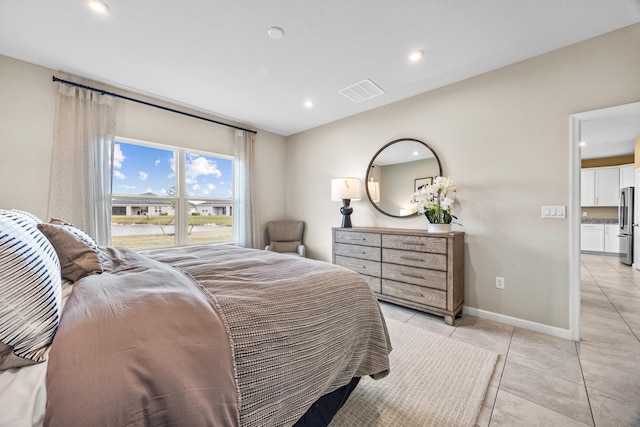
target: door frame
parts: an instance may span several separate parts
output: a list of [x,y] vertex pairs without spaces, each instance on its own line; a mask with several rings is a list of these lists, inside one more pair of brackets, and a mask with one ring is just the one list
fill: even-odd
[[569,231],[569,267],[570,293],[569,302],[570,330],[571,340],[580,341],[580,235],[581,213],[580,195],[581,159],[580,147],[582,123],[591,120],[615,116],[640,113],[640,102],[628,104],[596,110],[570,115],[570,188]]

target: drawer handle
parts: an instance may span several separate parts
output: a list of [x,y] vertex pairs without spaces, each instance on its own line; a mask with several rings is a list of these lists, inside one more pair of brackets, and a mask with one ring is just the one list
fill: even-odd
[[398,258],[403,260],[414,261],[426,261],[423,259],[419,258],[415,258],[404,256],[392,256],[392,258]]
[[364,251],[352,251],[348,253],[353,254],[365,255],[368,253]]
[[348,236],[343,238],[345,240],[360,240],[364,241],[367,239],[363,237],[354,237]]
[[363,268],[363,269],[367,267],[365,266],[351,263],[347,263],[347,265],[352,267]]
[[414,275],[403,273],[401,273],[402,276],[414,278],[421,279],[425,279],[425,277],[423,276]]
[[406,242],[401,242],[401,244],[409,245],[420,246],[424,246],[424,243],[419,242],[415,242],[405,241]]
[[422,293],[412,292],[407,292],[407,294],[415,296],[425,298],[429,296],[427,295]]

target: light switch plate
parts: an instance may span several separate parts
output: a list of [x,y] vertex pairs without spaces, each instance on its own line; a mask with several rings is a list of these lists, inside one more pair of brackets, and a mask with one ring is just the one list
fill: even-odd
[[566,218],[566,206],[542,206],[541,211],[542,214],[541,217],[547,219],[562,219]]

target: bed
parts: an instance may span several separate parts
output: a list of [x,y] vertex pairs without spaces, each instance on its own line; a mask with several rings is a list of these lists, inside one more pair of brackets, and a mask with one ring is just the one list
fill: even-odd
[[[85,233],[60,219],[45,223],[20,211],[0,211],[0,290],[15,282],[17,275],[9,273],[10,233],[30,235],[20,247],[39,246],[50,260],[50,283],[35,286],[49,289],[38,301],[38,312],[53,313],[55,329],[51,334],[51,318],[34,328],[33,321],[26,328],[29,334],[42,335],[41,328],[50,339],[36,338],[44,346],[25,349],[15,342],[15,334],[0,337],[4,350],[0,363],[0,425],[91,426],[107,425],[308,426],[327,425],[363,375],[381,379],[389,373],[388,356],[391,346],[383,317],[373,293],[360,275],[331,264],[282,254],[227,245],[202,245],[138,252],[122,248],[98,247]],[[11,317],[6,308],[17,304],[2,304],[0,321]]]

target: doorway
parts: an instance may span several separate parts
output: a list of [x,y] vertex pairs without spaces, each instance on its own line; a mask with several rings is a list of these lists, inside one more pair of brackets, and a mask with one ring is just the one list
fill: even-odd
[[[585,126],[592,121],[610,118],[627,118],[637,116],[640,129],[640,102],[629,104],[570,115],[570,207],[569,211],[570,241],[569,249],[570,253],[570,305],[569,309],[570,315],[570,326],[571,338],[576,341],[580,341],[580,243],[581,209],[581,150],[580,143],[583,139]],[[639,131],[636,137],[640,137]],[[636,261],[636,267],[640,263]],[[638,213],[636,208],[636,219]],[[635,259],[640,260],[636,255]]]

